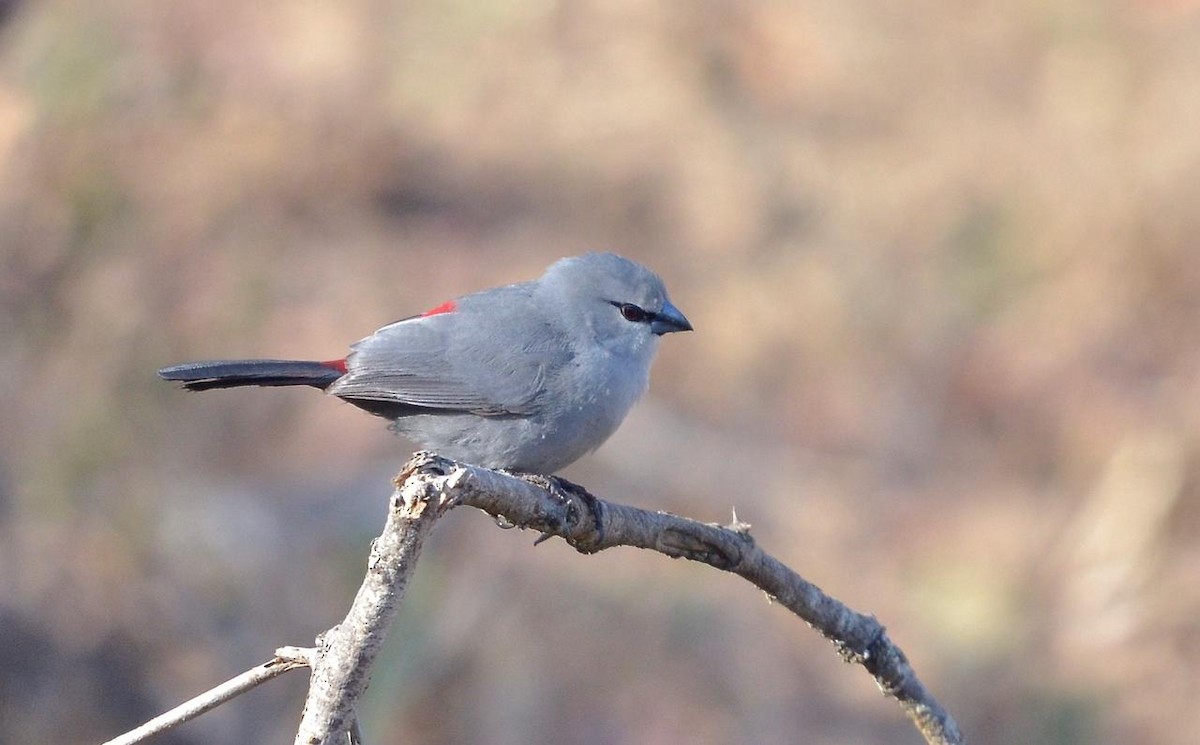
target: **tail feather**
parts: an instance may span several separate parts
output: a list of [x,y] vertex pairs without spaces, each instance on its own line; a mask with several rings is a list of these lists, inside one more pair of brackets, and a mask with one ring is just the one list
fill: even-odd
[[245,386],[295,386],[304,385],[324,389],[338,379],[345,371],[342,361],[325,362],[285,360],[217,360],[187,363],[161,369],[157,372],[163,379],[182,382],[184,389],[198,391]]

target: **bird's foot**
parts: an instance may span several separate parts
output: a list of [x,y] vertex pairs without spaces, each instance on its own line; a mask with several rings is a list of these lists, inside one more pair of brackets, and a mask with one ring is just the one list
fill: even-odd
[[[590,513],[594,521],[595,538],[588,543],[602,543],[604,536],[604,525],[603,502],[589,492],[582,486],[556,475],[522,474],[521,478],[546,491],[567,510],[566,523],[561,529],[569,530],[571,526],[577,524],[580,518],[579,509],[572,498],[576,498],[586,505],[586,511]],[[536,545],[551,537],[551,533],[543,533],[535,543]],[[579,546],[567,536],[563,536],[574,545]]]

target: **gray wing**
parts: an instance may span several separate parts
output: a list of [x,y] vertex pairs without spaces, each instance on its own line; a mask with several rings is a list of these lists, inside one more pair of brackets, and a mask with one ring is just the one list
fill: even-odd
[[485,312],[464,299],[464,306],[452,313],[408,319],[390,325],[354,345],[347,362],[349,372],[329,387],[328,392],[344,399],[384,404],[373,408],[394,415],[419,411],[469,412],[485,416],[519,416],[533,413],[549,371],[570,361],[571,354],[549,327],[531,319],[506,318]]

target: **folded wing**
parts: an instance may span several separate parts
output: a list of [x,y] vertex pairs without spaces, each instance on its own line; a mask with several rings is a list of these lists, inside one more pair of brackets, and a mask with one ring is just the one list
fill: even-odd
[[[539,393],[544,390],[548,371],[569,361],[571,352],[557,342],[554,333],[530,334],[526,324],[538,322],[528,319],[506,319],[503,315],[481,313],[468,307],[455,312],[407,319],[387,326],[355,345],[347,361],[348,371],[327,392],[387,417],[413,413],[471,413],[483,416],[526,416],[536,412]],[[527,339],[541,339],[532,346]]]

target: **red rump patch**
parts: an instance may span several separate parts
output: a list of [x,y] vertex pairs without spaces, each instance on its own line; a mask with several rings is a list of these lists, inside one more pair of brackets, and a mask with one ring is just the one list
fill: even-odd
[[457,309],[456,301],[450,300],[435,307],[421,314],[424,317],[453,312]]
[[331,360],[319,363],[326,367],[334,370],[344,375],[347,373],[347,365],[345,359],[341,359],[337,360]]

